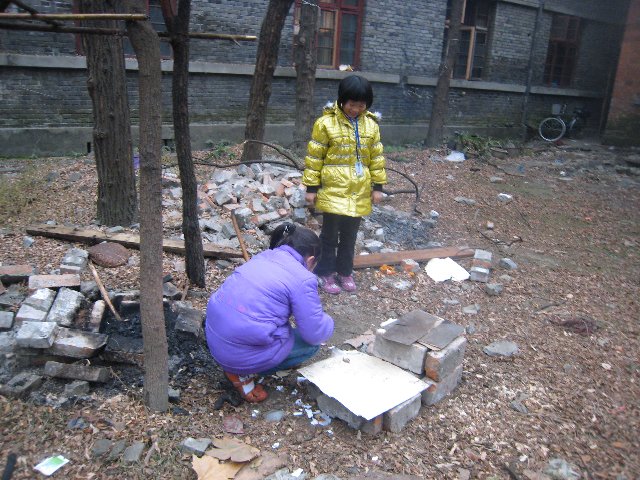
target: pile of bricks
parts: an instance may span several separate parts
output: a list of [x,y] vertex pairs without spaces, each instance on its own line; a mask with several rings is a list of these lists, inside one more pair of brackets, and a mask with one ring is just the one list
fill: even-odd
[[[452,393],[461,381],[463,370],[463,360],[467,341],[463,334],[464,328],[454,323],[419,310],[415,310],[392,322],[384,322],[383,327],[377,331],[371,352],[375,356],[413,374],[427,384],[426,389],[380,415],[369,420],[355,414],[337,400],[323,393],[318,387],[311,383],[308,389],[310,396],[315,399],[321,411],[331,417],[341,419],[349,426],[368,434],[376,434],[383,430],[398,433],[414,418],[418,416],[422,405],[429,406],[433,405]],[[393,336],[394,323],[403,331],[408,328],[412,330],[416,341],[406,341],[407,337],[400,339]]]
[[[464,328],[449,321],[429,314],[420,310],[416,310],[409,313],[392,323],[388,323],[382,328],[377,331],[372,351],[373,355],[411,372],[418,376],[430,386],[422,392],[421,399],[423,405],[434,405],[453,392],[460,382],[463,370],[462,365],[467,342],[464,336]],[[416,331],[425,334],[409,344],[387,338],[386,334],[394,323],[405,326],[415,325],[414,319],[421,319],[430,324],[432,328]]]
[[[8,287],[0,294],[0,382],[0,394],[23,399],[42,384],[43,376],[74,380],[82,382],[103,383],[110,379],[109,368],[104,366],[90,366],[77,361],[92,358],[98,358],[106,362],[113,361],[140,364],[142,360],[142,339],[136,348],[128,350],[125,345],[112,335],[100,333],[106,307],[105,300],[96,300],[98,288],[95,282],[81,282],[80,275],[88,263],[88,252],[73,247],[65,255],[60,266],[60,274],[40,275],[31,266],[25,265],[0,266],[0,282]],[[202,312],[191,307],[190,302],[172,302],[172,307],[176,314],[175,331],[196,336],[201,336]],[[139,308],[138,292],[113,293],[112,301],[122,314],[123,309]],[[169,283],[164,283],[163,293],[172,291]],[[35,372],[19,371],[36,366]],[[65,393],[75,396],[77,389]]]

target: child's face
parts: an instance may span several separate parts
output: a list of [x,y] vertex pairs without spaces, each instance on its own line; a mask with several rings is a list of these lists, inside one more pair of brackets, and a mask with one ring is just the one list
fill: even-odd
[[357,117],[364,112],[365,112],[367,107],[366,102],[360,101],[347,100],[343,105],[342,109],[346,115],[352,118],[356,118]]

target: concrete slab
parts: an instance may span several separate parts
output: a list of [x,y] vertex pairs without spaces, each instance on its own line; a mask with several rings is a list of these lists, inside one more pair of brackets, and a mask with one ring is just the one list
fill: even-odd
[[44,374],[51,377],[74,379],[77,380],[83,380],[91,382],[107,382],[110,376],[109,369],[102,367],[93,367],[85,365],[58,363],[60,362],[49,361],[45,365]]
[[16,335],[16,339],[18,346],[22,347],[39,348],[43,349],[51,347],[54,343],[55,337],[59,328],[57,324],[53,322],[31,321],[23,321]]
[[58,331],[58,334],[53,344],[49,350],[51,354],[75,358],[89,358],[95,356],[101,348],[106,345],[108,338],[106,334],[95,333],[61,327]]

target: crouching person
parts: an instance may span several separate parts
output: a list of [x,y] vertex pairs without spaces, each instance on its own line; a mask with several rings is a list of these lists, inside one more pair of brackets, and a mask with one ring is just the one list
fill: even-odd
[[[320,253],[320,240],[314,232],[306,228],[285,222],[272,233],[269,249],[257,255],[234,271],[211,297],[207,305],[206,324],[206,337],[211,354],[221,366],[226,376],[246,401],[254,403],[265,401],[267,393],[262,386],[254,383],[255,374],[266,375],[296,366],[312,357],[319,349],[319,345],[331,337],[334,325],[333,319],[323,311],[317,288],[317,278],[312,272]],[[295,327],[289,322],[292,315],[295,322]]]

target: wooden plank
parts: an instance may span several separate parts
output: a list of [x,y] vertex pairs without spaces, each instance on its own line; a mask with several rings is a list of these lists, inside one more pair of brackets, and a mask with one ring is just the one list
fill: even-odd
[[418,262],[423,261],[427,261],[434,258],[444,258],[449,257],[453,259],[459,258],[472,257],[476,249],[471,248],[445,247],[442,248],[436,248],[385,253],[378,253],[366,255],[356,255],[354,259],[354,268],[364,268],[398,264],[404,259],[412,259]]
[[[140,241],[139,235],[124,233],[109,234],[98,230],[59,226],[60,225],[33,225],[26,229],[28,234],[41,236],[91,244],[95,244],[105,241],[109,241],[121,244],[129,248],[139,249]],[[211,244],[204,243],[203,246],[203,252],[205,257],[212,257],[224,259],[229,258],[242,258],[242,253],[233,249]],[[163,250],[169,252],[185,255],[185,250],[184,241],[178,240],[163,239]]]

